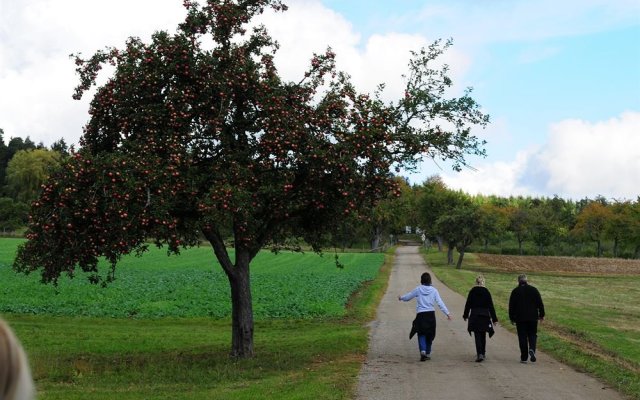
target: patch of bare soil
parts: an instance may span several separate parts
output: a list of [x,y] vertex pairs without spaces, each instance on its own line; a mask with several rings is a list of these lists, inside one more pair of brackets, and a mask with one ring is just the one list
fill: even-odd
[[488,254],[477,253],[476,256],[480,262],[502,271],[510,272],[531,271],[588,274],[640,275],[640,260],[605,258],[573,257],[533,256],[520,256]]

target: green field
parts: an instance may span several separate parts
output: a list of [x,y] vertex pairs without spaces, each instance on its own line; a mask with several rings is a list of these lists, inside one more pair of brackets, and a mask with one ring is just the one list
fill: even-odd
[[[640,399],[640,276],[587,276],[540,273],[533,271],[521,271],[527,273],[530,283],[539,289],[543,298],[547,315],[539,330],[539,347],[578,369],[594,374],[635,399]],[[446,265],[446,254],[431,251],[425,257],[440,280],[464,296],[472,286],[478,271],[482,271],[493,296],[499,319],[509,328],[507,309],[510,292],[516,285],[517,274],[501,272],[488,265],[481,264],[475,260],[472,254],[467,254],[461,271]]]
[[[11,313],[66,316],[116,317],[121,318],[200,317],[225,318],[231,316],[230,293],[228,280],[213,255],[211,248],[205,247],[183,250],[179,256],[167,256],[166,250],[152,248],[141,257],[130,256],[123,258],[117,269],[115,281],[104,288],[92,284],[81,274],[72,280],[64,276],[60,279],[58,287],[41,285],[38,274],[16,275],[10,268],[19,239],[1,239],[0,245],[0,313]],[[383,254],[348,253],[339,255],[344,268],[337,268],[332,254],[321,256],[314,253],[284,253],[276,254],[266,251],[260,253],[252,263],[252,290],[255,318],[309,318],[342,316],[347,299],[362,283],[375,277],[384,258]]]
[[228,283],[208,248],[186,250],[179,256],[168,257],[163,250],[152,250],[141,258],[132,257],[124,259],[113,283],[105,288],[90,285],[80,275],[72,280],[63,277],[58,288],[40,284],[37,276],[16,275],[9,267],[19,240],[3,239],[0,243],[0,305],[3,315],[15,329],[28,353],[41,399],[209,399],[214,398],[237,399],[348,399],[352,397],[357,375],[367,350],[367,329],[364,322],[371,318],[384,289],[389,268],[383,254],[344,254],[339,257],[345,269],[337,269],[332,254],[321,257],[315,254],[261,253],[252,265],[252,287],[256,317],[255,336],[256,357],[247,361],[229,358],[230,336]]

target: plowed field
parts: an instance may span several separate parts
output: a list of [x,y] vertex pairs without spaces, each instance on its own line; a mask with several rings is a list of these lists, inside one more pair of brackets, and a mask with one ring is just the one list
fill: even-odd
[[640,275],[640,260],[615,259],[611,258],[566,257],[538,256],[519,256],[487,254],[476,253],[477,260],[489,266],[502,271],[511,272],[554,272],[584,274],[601,274]]

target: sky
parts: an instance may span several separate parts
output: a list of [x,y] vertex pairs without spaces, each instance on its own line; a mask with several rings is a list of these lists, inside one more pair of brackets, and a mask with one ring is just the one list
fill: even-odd
[[[259,19],[281,45],[275,62],[284,78],[298,81],[313,55],[331,47],[336,54],[337,67],[350,74],[359,91],[372,92],[379,83],[387,83],[383,98],[391,100],[403,94],[402,74],[406,72],[411,50],[418,50],[440,38],[453,38],[454,45],[441,57],[449,66],[454,84],[450,96],[460,96],[466,87],[473,87],[472,96],[491,117],[490,125],[473,133],[486,142],[487,158],[467,157],[471,167],[455,173],[447,163],[425,160],[415,172],[402,171],[415,185],[434,175],[440,175],[448,186],[472,194],[547,197],[556,196],[576,200],[601,196],[613,200],[636,200],[640,194],[640,0],[284,0],[290,9],[284,13],[267,13]],[[79,53],[88,56],[108,46],[122,47],[128,36],[137,36],[147,41],[155,30],[173,31],[185,15],[181,0],[0,0],[0,124],[6,142],[12,137],[29,137],[48,146],[63,137],[68,144],[76,144],[88,119],[88,95],[78,102],[70,98],[78,81],[70,54]]]

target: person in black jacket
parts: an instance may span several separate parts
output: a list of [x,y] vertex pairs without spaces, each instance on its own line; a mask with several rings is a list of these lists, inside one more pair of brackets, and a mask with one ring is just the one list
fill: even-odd
[[474,334],[477,358],[475,362],[481,362],[485,360],[486,346],[486,338],[487,332],[491,338],[494,333],[494,324],[498,321],[495,310],[491,294],[485,286],[485,279],[482,275],[478,275],[475,280],[476,285],[469,292],[467,298],[463,315],[463,319],[468,322],[468,332]]
[[524,273],[518,276],[518,286],[511,293],[509,303],[509,317],[512,323],[516,324],[519,343],[521,363],[527,363],[528,357],[532,363],[536,361],[536,357],[535,353],[536,349],[537,331],[538,320],[542,322],[545,315],[544,305],[539,291],[534,287],[528,284],[527,277]]

